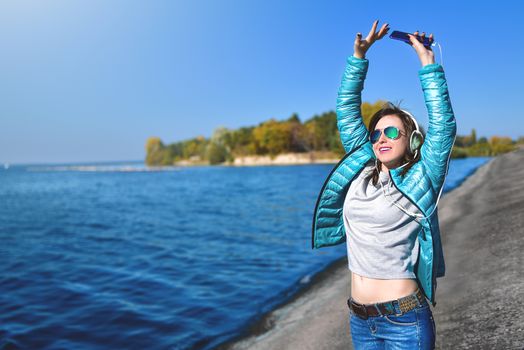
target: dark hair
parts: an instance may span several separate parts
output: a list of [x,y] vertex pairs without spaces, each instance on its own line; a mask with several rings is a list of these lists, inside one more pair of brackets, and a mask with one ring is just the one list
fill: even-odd
[[[390,102],[386,102],[372,117],[369,124],[369,131],[372,132],[381,118],[388,115],[395,115],[400,118],[406,132],[408,140],[408,148],[409,146],[409,138],[411,134],[417,127],[410,116],[400,108],[400,105],[395,105]],[[400,175],[404,176],[409,170],[420,158],[420,147],[415,158],[409,151],[405,152],[402,163],[409,163],[402,168]],[[370,175],[373,185],[377,184],[379,177],[379,169],[381,169],[382,164],[378,158],[376,160],[376,165]],[[424,130],[420,129],[421,132],[425,138]]]

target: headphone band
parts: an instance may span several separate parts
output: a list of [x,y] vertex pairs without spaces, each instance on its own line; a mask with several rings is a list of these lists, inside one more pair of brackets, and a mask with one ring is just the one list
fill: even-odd
[[409,116],[414,123],[416,128],[416,131],[420,132],[419,126],[418,123],[412,114],[406,110],[402,109],[401,108],[402,112],[403,112]]
[[422,145],[423,141],[423,136],[419,128],[418,122],[416,120],[412,114],[406,110],[402,109],[400,110],[410,117],[414,124],[416,129],[412,131],[412,132],[409,137],[409,150],[415,159],[417,155],[419,147]]

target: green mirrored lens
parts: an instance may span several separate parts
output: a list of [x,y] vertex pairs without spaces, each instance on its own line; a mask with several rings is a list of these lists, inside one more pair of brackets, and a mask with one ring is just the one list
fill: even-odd
[[391,139],[395,139],[399,137],[399,129],[395,127],[391,126],[386,128],[385,128],[384,132],[387,137]]
[[376,143],[380,137],[381,133],[382,132],[378,129],[377,129],[373,131],[370,136],[370,140],[372,144]]

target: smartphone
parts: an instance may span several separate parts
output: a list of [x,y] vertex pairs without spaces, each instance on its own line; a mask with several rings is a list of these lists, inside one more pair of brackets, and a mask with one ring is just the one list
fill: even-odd
[[[411,43],[409,39],[408,33],[400,31],[394,31],[390,34],[390,38],[393,39],[400,40],[409,43]],[[425,37],[424,41],[422,42],[423,44],[426,48],[430,48],[433,43],[434,46],[434,42],[430,42],[429,37]],[[416,36],[419,41],[422,41],[420,36]]]

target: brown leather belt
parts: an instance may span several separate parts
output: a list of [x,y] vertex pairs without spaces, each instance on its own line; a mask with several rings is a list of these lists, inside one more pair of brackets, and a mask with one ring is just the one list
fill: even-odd
[[403,298],[385,302],[373,304],[361,304],[356,302],[350,297],[347,302],[350,310],[361,318],[366,319],[370,316],[388,315],[393,314],[397,315],[399,309],[402,314],[409,311],[422,304],[427,303],[419,287],[417,291]]

